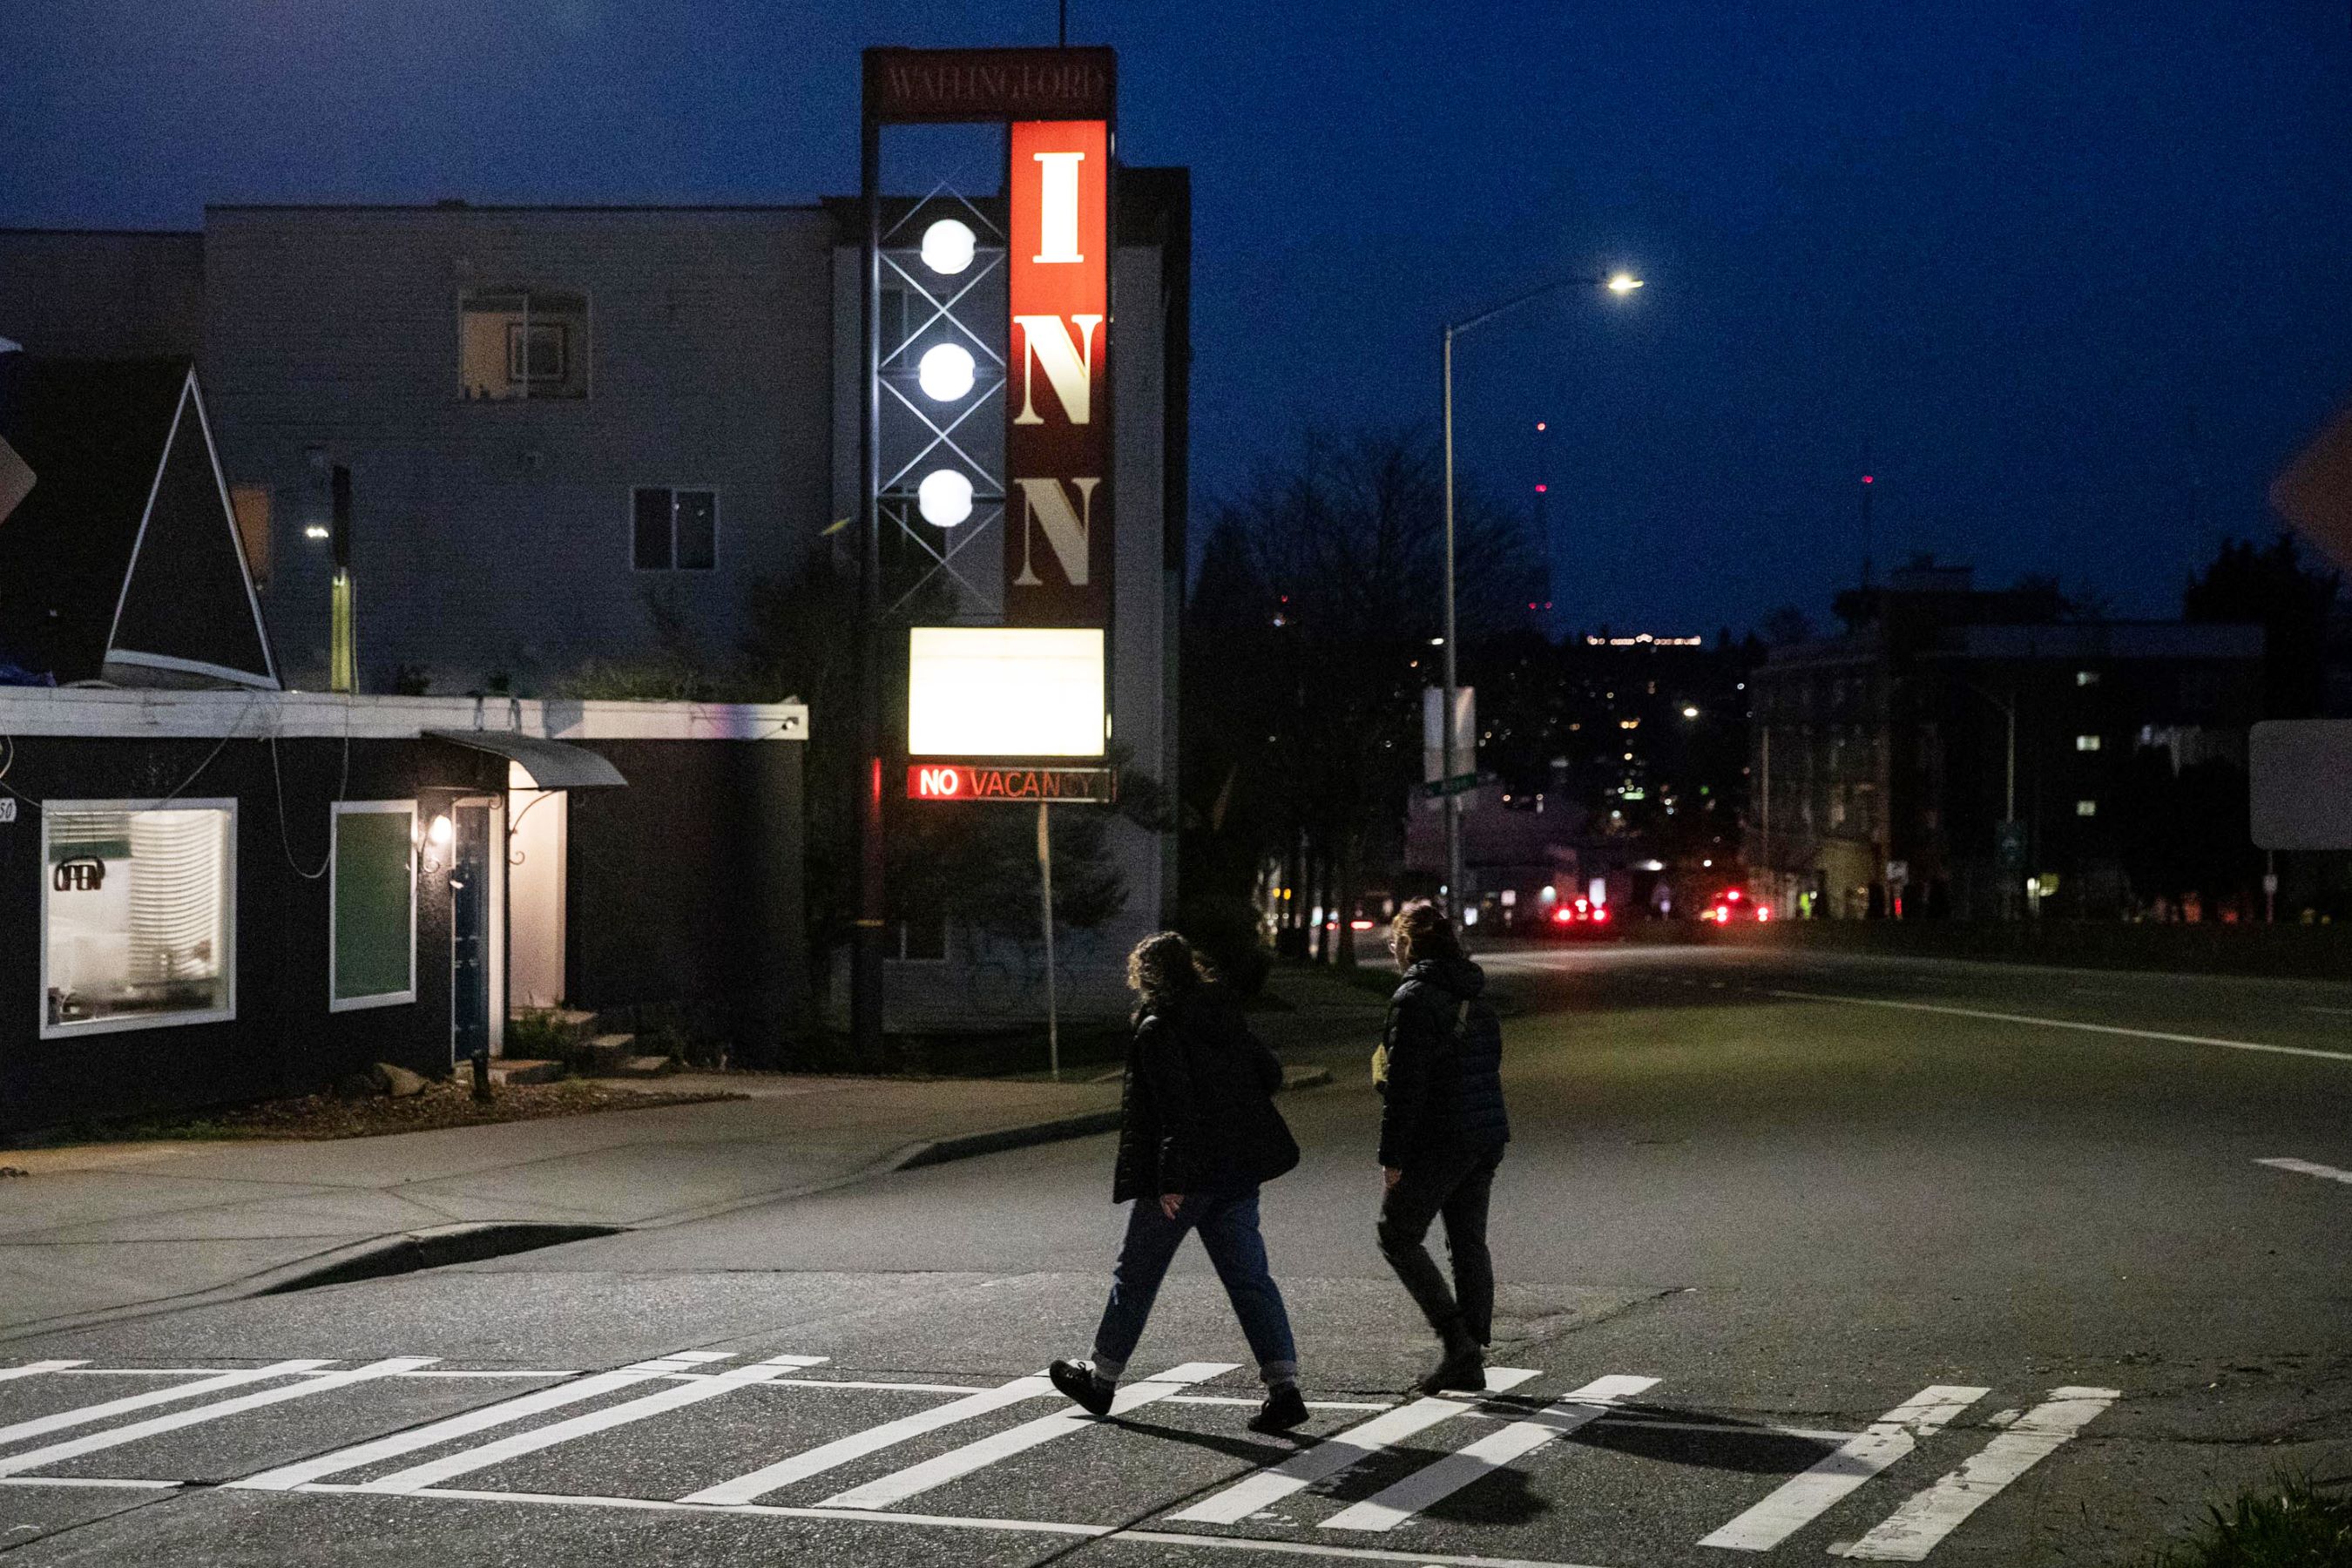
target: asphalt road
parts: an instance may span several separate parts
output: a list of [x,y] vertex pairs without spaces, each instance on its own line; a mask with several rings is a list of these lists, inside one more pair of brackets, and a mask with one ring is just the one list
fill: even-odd
[[0,1554],[12,1563],[1570,1563],[1617,1568],[1855,1557],[1944,1564],[2122,1563],[2224,1491],[2287,1466],[2352,1475],[2352,986],[1625,946],[1495,953],[1487,959],[1505,1004],[1516,1140],[1498,1184],[1495,1239],[1506,1285],[1494,1362],[1526,1374],[1483,1403],[1423,1405],[1397,1394],[1431,1350],[1373,1248],[1369,1038],[1334,1040],[1338,1082],[1286,1102],[1307,1159],[1266,1194],[1268,1238],[1297,1323],[1315,1419],[1298,1445],[1249,1435],[1248,1355],[1197,1252],[1181,1262],[1131,1373],[1133,1409],[1110,1424],[1069,1418],[1028,1379],[1053,1355],[1085,1352],[1120,1215],[1108,1205],[1107,1138],[907,1173],[772,1206],[456,1269],[175,1313],[10,1345],[10,1363],[81,1362],[0,1378]]

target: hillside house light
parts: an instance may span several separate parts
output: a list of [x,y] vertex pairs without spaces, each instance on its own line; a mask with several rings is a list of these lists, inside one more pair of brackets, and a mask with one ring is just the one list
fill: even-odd
[[1612,293],[1622,296],[1644,286],[1643,280],[1629,273],[1620,271],[1610,276],[1604,286]]
[[918,508],[924,521],[937,527],[950,528],[968,521],[972,510],[973,490],[971,481],[964,474],[953,469],[939,469],[926,476],[919,483],[917,493]]
[[959,219],[946,218],[933,222],[925,229],[920,244],[920,257],[927,268],[939,274],[950,276],[961,273],[971,264],[975,250],[975,237],[970,227]]
[[971,391],[975,377],[975,363],[968,351],[956,343],[939,343],[921,354],[918,366],[918,381],[924,394],[936,402],[950,402],[962,398]]

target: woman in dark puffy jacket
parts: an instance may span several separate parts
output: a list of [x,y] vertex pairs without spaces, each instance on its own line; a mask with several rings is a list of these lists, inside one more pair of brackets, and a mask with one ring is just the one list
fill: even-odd
[[1297,1387],[1297,1352],[1283,1298],[1271,1276],[1259,1226],[1259,1186],[1297,1165],[1300,1152],[1271,1100],[1283,1080],[1279,1060],[1251,1033],[1237,1005],[1204,975],[1184,937],[1164,931],[1145,939],[1129,955],[1129,980],[1139,997],[1125,1079],[1112,1202],[1134,1202],[1090,1362],[1056,1360],[1048,1370],[1057,1389],[1097,1416],[1110,1411],[1116,1383],[1139,1341],[1165,1273],[1186,1232],[1197,1229],[1259,1363],[1269,1394],[1249,1426],[1263,1432],[1289,1431],[1308,1415]]
[[[1392,998],[1383,1040],[1385,1068],[1379,1158],[1384,1173],[1384,1191],[1377,1233],[1381,1249],[1443,1342],[1443,1359],[1420,1385],[1424,1392],[1484,1389],[1484,1349],[1490,1342],[1496,1281],[1486,1234],[1491,1185],[1510,1133],[1500,1079],[1501,1037],[1496,1016],[1483,997],[1485,973],[1467,958],[1446,914],[1428,900],[1414,900],[1398,911],[1391,940],[1403,979]],[[1451,1290],[1423,1243],[1431,1224],[1443,1215],[1453,1275]]]

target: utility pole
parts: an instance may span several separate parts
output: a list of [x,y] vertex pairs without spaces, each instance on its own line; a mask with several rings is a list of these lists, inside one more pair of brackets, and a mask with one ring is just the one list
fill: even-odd
[[1453,359],[1455,326],[1447,325],[1443,338],[1444,552],[1444,598],[1443,626],[1443,694],[1440,715],[1446,867],[1446,910],[1457,920],[1465,904],[1462,833],[1462,798],[1455,786],[1457,770],[1455,721],[1457,704],[1456,561]]
[[1037,805],[1036,847],[1041,875],[1049,1058],[1050,1072],[1055,1081],[1060,1081],[1057,1009],[1057,988],[1055,957],[1055,920],[1048,803],[1041,799]]
[[1874,473],[1871,466],[1869,446],[1866,437],[1864,446],[1860,491],[1860,516],[1862,537],[1862,558],[1861,586],[1866,592],[1874,586],[1874,542],[1873,497],[1874,486]]
[[851,1037],[853,1059],[868,1068],[879,1062],[883,1019],[882,941],[885,920],[880,630],[879,416],[880,129],[868,109],[862,126],[861,187],[865,208],[862,321],[866,384],[860,437],[861,512],[856,715],[858,889],[851,952]]
[[351,566],[352,516],[352,474],[347,465],[336,464],[331,471],[331,547],[330,691],[347,695],[356,692],[355,603]]

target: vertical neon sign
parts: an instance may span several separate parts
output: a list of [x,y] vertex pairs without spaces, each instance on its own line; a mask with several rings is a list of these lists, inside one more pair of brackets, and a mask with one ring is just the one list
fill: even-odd
[[1012,625],[1076,626],[1108,625],[1113,540],[1108,316],[1108,126],[1105,121],[1018,121],[1010,125],[1009,335],[1006,446],[1005,620]]

